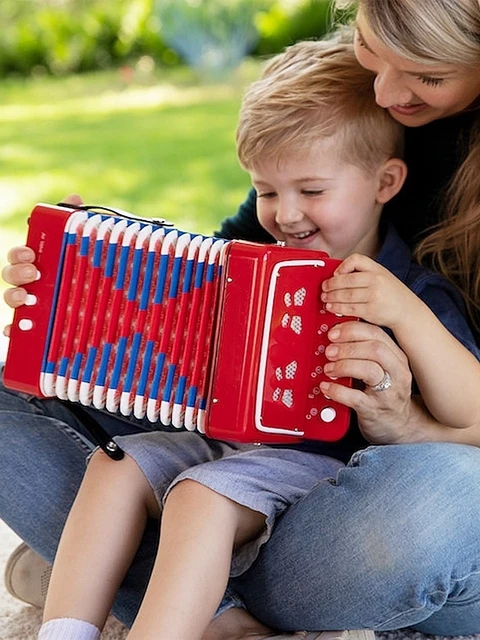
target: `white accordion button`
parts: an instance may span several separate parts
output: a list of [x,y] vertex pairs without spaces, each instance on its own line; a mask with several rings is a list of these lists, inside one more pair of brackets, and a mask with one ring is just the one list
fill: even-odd
[[336,418],[336,412],[334,408],[332,407],[326,407],[321,410],[320,415],[320,419],[324,422],[330,423],[331,422]]
[[30,331],[33,327],[33,321],[30,319],[24,318],[19,321],[18,326],[21,331]]

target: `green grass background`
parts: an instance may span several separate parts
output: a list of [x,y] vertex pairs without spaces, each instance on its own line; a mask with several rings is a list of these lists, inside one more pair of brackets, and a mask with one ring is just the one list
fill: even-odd
[[[234,134],[241,96],[246,85],[258,76],[258,64],[247,61],[236,73],[220,82],[201,83],[188,69],[165,72],[140,73],[138,69],[125,69],[113,72],[74,76],[63,79],[48,78],[3,81],[1,88],[0,123],[0,266],[6,264],[6,252],[11,246],[24,243],[28,215],[36,202],[56,203],[72,192],[80,194],[85,202],[119,207],[141,216],[159,216],[167,218],[184,230],[211,233],[222,218],[235,212],[248,191],[249,177],[238,165],[235,150]],[[10,318],[10,311],[2,301],[0,320],[2,324]]]

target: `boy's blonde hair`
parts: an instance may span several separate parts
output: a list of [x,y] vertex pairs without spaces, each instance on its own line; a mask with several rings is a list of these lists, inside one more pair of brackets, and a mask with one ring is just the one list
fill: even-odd
[[355,57],[351,42],[330,41],[306,41],[295,44],[270,60],[265,68],[261,79],[253,83],[246,92],[241,107],[237,131],[237,151],[240,162],[245,169],[251,170],[257,161],[273,156],[280,161],[293,152],[308,151],[314,141],[340,133],[339,157],[371,174],[384,161],[391,157],[403,157],[403,127],[389,116],[387,111],[376,105],[373,88],[374,75],[360,66]]

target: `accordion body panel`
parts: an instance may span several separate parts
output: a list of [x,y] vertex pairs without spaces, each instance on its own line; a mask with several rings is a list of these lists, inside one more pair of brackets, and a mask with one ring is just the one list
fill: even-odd
[[331,276],[339,262],[320,252],[194,235],[154,223],[108,213],[39,204],[31,211],[27,244],[34,249],[40,278],[28,288],[29,303],[15,311],[4,374],[5,385],[41,397],[55,397],[162,425],[195,430],[217,439],[248,442],[293,443],[306,439],[339,440],[348,430],[350,410],[324,397],[320,390],[328,331],[336,323],[353,319],[326,313],[320,300],[321,282]]

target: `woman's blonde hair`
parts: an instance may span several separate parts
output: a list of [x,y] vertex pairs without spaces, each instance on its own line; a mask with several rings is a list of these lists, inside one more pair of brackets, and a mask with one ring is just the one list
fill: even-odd
[[342,159],[371,173],[386,158],[403,155],[403,127],[393,120],[386,111],[375,103],[373,88],[374,75],[360,66],[354,55],[352,43],[333,39],[326,41],[304,41],[291,46],[282,53],[272,58],[265,68],[261,79],[251,85],[246,92],[241,106],[237,131],[237,149],[239,160],[245,169],[250,170],[258,160],[274,157],[280,161],[291,153],[309,149],[316,140],[339,134],[339,154]]
[[369,26],[383,44],[400,56],[419,64],[447,63],[465,66],[476,65],[480,63],[480,7],[479,0],[334,0],[335,8],[344,9],[355,6],[360,9]]
[[[382,43],[397,54],[411,61],[423,64],[450,63],[471,67],[480,65],[480,0],[335,0],[336,7],[342,9],[353,6],[359,7],[369,26]],[[440,271],[457,285],[465,297],[473,323],[480,331],[480,113],[471,132],[468,151],[462,163],[448,187],[441,222],[417,245],[416,258]]]

